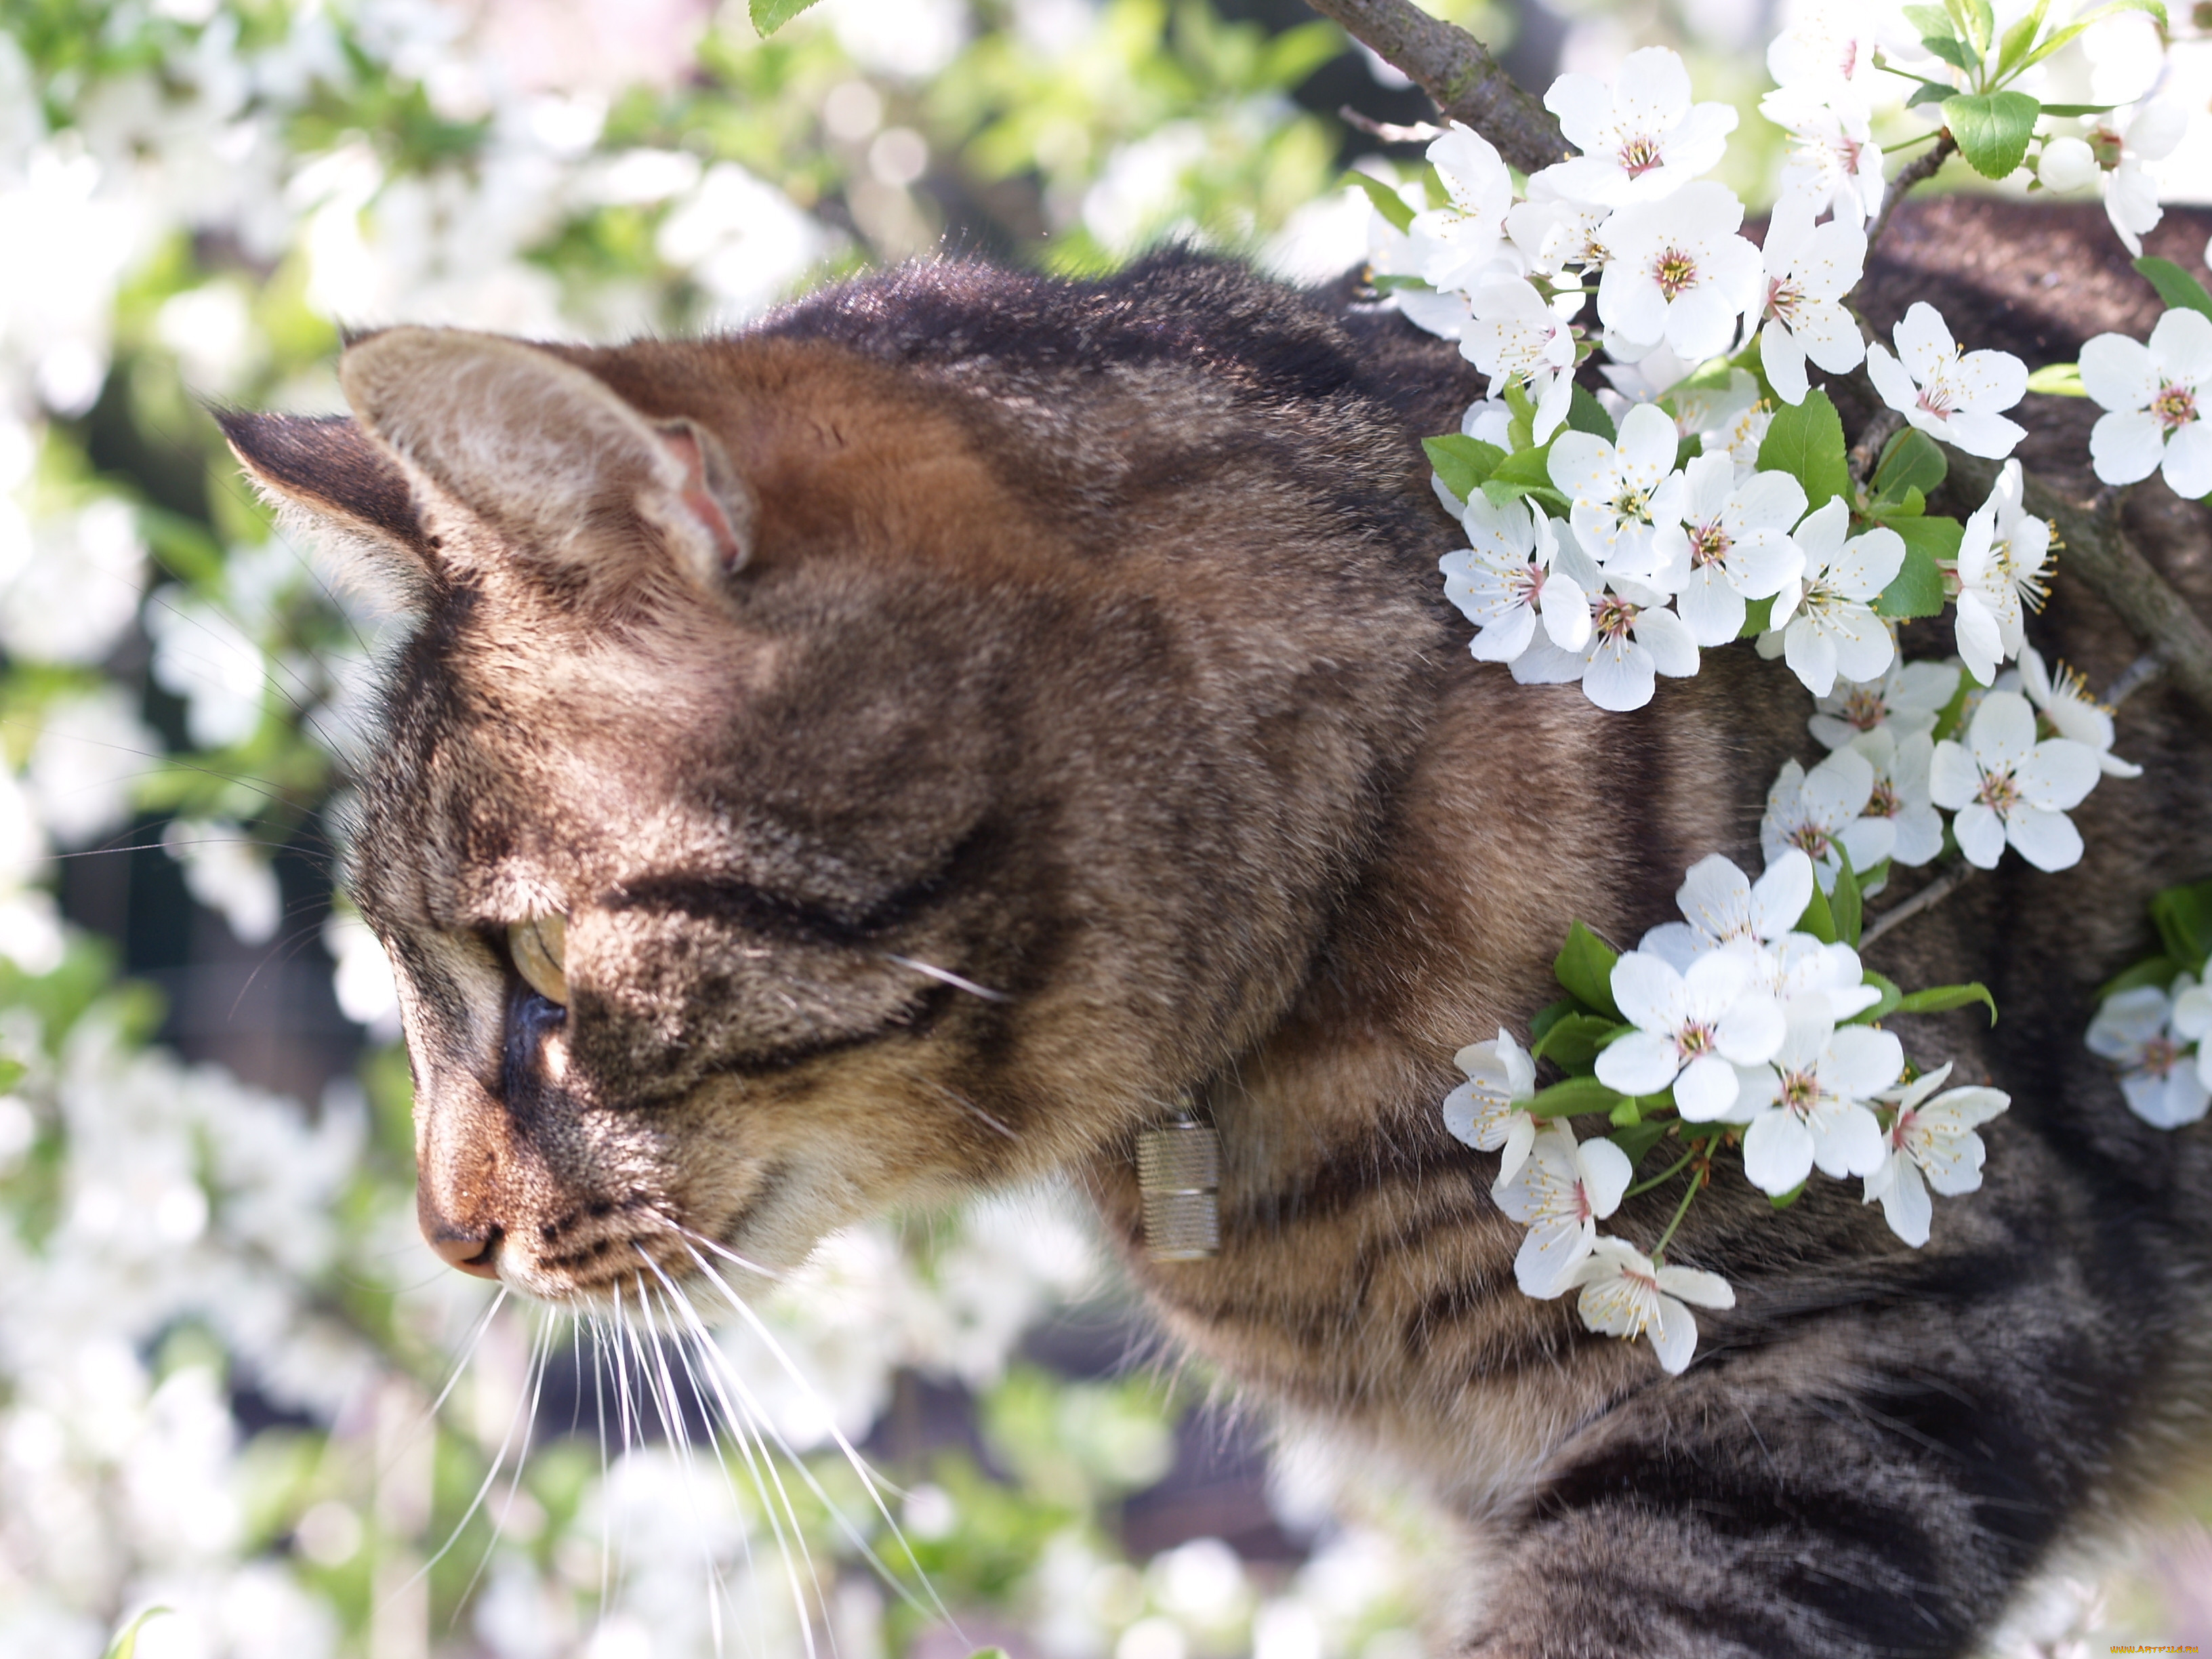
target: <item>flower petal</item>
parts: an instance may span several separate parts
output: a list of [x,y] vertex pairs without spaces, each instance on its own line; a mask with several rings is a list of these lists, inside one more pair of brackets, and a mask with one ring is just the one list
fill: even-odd
[[2187,499],[2198,499],[2212,490],[2212,428],[2201,416],[2176,433],[2165,447],[2162,465],[2164,480],[2175,494]]
[[1814,1139],[1801,1121],[1788,1110],[1774,1109],[1765,1113],[1753,1121],[1747,1133],[1742,1150],[1746,1176],[1756,1187],[1771,1196],[1780,1196],[1802,1184],[1809,1176],[1813,1164]]
[[1961,852],[1970,864],[1984,870],[1996,867],[2006,842],[2005,823],[1991,808],[1977,801],[1960,809],[1953,821],[1953,831]]
[[2081,349],[2078,368],[2083,388],[2093,400],[2109,411],[2145,411],[2159,391],[2160,369],[2148,347],[2119,333],[2104,333],[2091,338]]
[[1628,1095],[1641,1096],[1658,1093],[1674,1080],[1680,1065],[1680,1057],[1672,1039],[1649,1030],[1638,1030],[1623,1036],[1599,1053],[1595,1065],[1596,1076],[1606,1086]]
[[2007,814],[2004,822],[2006,840],[2032,865],[2048,872],[2073,867],[2083,855],[2084,845],[2079,831],[2063,812],[2021,805]]
[[2158,468],[2165,456],[2166,439],[2163,425],[2146,410],[2115,411],[2101,416],[2091,428],[2090,445],[2093,469],[2099,478],[2108,484],[2122,484],[2140,481]]
[[1633,1176],[1633,1167],[1626,1152],[1607,1139],[1598,1138],[1580,1142],[1576,1153],[1582,1170],[1583,1190],[1594,1215],[1600,1218],[1611,1216],[1618,1206]]
[[1663,1294],[1656,1298],[1658,1314],[1644,1331],[1663,1370],[1670,1375],[1680,1375],[1693,1357],[1698,1336],[1694,1317],[1680,1301]]
[[1886,1219],[1895,1236],[1916,1249],[1924,1246],[1929,1237],[1933,1208],[1919,1171],[1908,1159],[1893,1158],[1890,1181],[1880,1195]]

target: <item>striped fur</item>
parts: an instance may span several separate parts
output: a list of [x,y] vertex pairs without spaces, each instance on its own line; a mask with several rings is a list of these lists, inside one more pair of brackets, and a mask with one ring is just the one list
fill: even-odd
[[[2141,905],[2156,886],[2212,872],[2212,742],[2182,703],[2154,686],[2125,711],[2120,750],[2151,769],[2090,798],[2083,868],[2055,879],[2010,865],[1881,942],[1871,964],[1907,981],[1986,979],[2006,1012],[1994,1032],[1965,1014],[1896,1023],[1910,1050],[2009,1090],[1982,1193],[1939,1206],[1935,1241],[1914,1253],[1839,1183],[1817,1183],[1784,1218],[1737,1182],[1701,1202],[1673,1254],[1737,1285],[1681,1378],[1512,1288],[1517,1232],[1486,1197],[1494,1167],[1441,1128],[1452,1051],[1548,1000],[1548,960],[1572,916],[1621,939],[1667,916],[1684,867],[1715,849],[1753,866],[1765,782],[1808,742],[1795,686],[1736,647],[1626,717],[1471,662],[1434,573],[1454,529],[1431,503],[1417,436],[1450,427],[1472,390],[1456,356],[1345,296],[1295,296],[1224,264],[1169,254],[1089,287],[951,264],[859,280],[728,340],[537,352],[420,333],[348,357],[358,424],[234,416],[234,445],[271,492],[366,543],[416,597],[423,622],[390,677],[386,741],[365,792],[354,885],[399,967],[416,1079],[425,1224],[538,1295],[590,1300],[652,1258],[688,1272],[687,1228],[758,1260],[794,1260],[828,1227],[878,1209],[1061,1170],[1085,1183],[1170,1330],[1288,1419],[1323,1425],[1431,1491],[1468,1532],[1467,1575],[1434,1597],[1469,1656],[1963,1655],[2053,1552],[2168,1486],[2203,1451],[2212,1387],[2212,1132],[2148,1130],[2080,1045],[2094,984],[2148,945]],[[1902,213],[1865,301],[1879,324],[1931,297],[1965,340],[2055,361],[2103,327],[2144,331],[2154,313],[2097,220],[1954,199]],[[1141,1252],[1133,1137],[1188,1091],[1222,1133],[1224,1249],[1211,1261],[1150,1264]],[[727,452],[743,568],[702,564],[653,433],[684,420]],[[2106,682],[2135,647],[2064,567],[2038,642]],[[2206,514],[2145,489],[2130,520],[2177,583],[2212,610]],[[523,986],[501,943],[507,923],[552,910],[569,916],[567,1011]],[[2038,406],[2028,461],[2080,483],[2085,410]],[[1672,1200],[1631,1200],[1613,1230],[1648,1243]],[[2172,213],[2164,236],[2195,248],[2208,226]]]

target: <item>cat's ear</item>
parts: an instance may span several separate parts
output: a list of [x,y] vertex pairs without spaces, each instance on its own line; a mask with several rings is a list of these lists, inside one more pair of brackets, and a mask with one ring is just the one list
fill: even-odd
[[505,337],[448,330],[403,326],[376,333],[349,348],[340,363],[340,381],[359,420],[425,488],[491,526],[509,548],[538,562],[621,584],[635,574],[641,521],[658,532],[688,575],[711,592],[750,559],[755,511],[752,495],[714,434],[692,421],[651,421],[593,375],[552,352]]
[[353,556],[349,562],[380,576],[408,591],[417,587],[433,568],[433,548],[417,515],[409,480],[390,455],[348,416],[308,417],[219,410],[214,415],[242,466],[288,520],[303,519]]

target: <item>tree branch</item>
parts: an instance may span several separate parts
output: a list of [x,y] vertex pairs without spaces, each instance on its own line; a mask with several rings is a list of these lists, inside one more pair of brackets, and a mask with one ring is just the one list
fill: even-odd
[[1890,929],[1938,904],[1973,876],[1976,867],[1962,860],[1902,901],[1867,920],[1857,946],[1862,954]]
[[1425,14],[1407,0],[1308,0],[1313,9],[1328,17],[1419,84],[1447,118],[1464,123],[1492,143],[1507,162],[1524,173],[1533,173],[1565,158],[1570,149],[1555,118],[1539,101],[1515,84],[1480,42],[1462,29]]
[[1905,165],[1887,184],[1881,209],[1867,231],[1869,258],[1886,230],[1895,209],[1913,186],[1934,175],[1956,150],[1955,142],[1947,128],[1939,134],[1928,150]]
[[[2023,503],[2027,512],[2052,522],[2064,547],[2061,566],[2072,568],[2149,647],[2176,685],[2212,718],[2212,632],[2185,600],[2129,542],[2120,526],[2116,506],[2094,512],[2066,500],[2033,476],[2026,477]],[[1952,476],[1972,495],[1985,498],[1999,475],[1997,463],[1947,447]]]

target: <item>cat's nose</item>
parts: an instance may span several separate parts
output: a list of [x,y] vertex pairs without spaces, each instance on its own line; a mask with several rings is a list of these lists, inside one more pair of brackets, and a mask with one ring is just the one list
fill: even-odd
[[464,1273],[489,1279],[498,1279],[496,1259],[501,1231],[495,1226],[476,1231],[456,1224],[439,1210],[428,1194],[418,1190],[418,1225],[426,1240],[444,1261]]

